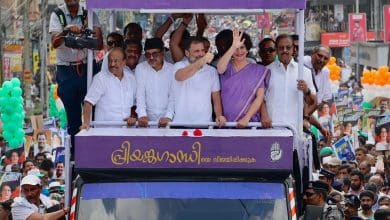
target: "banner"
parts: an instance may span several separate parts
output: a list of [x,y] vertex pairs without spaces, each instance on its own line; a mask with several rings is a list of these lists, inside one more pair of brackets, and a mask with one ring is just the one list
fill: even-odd
[[348,136],[344,136],[344,137],[337,141],[332,147],[333,147],[336,154],[340,160],[345,160],[350,161],[355,160],[355,157],[354,152],[352,148],[352,144]]
[[59,162],[64,162],[65,160],[65,147],[58,147],[56,148],[55,149],[55,159],[54,163],[57,164]]
[[[110,136],[106,130],[105,134],[89,136],[79,135],[75,137],[76,146],[75,159],[75,164],[77,168],[105,169],[116,168],[131,168],[136,169],[149,168],[186,168],[245,169],[292,170],[293,136],[224,136],[207,136],[197,137],[175,136]],[[111,129],[114,135],[118,135],[115,129]],[[250,134],[255,135],[258,131],[255,130]],[[134,129],[128,133],[136,132]]]
[[354,42],[363,42],[367,41],[367,33],[366,14],[364,13],[357,13],[359,14],[350,13],[349,16],[349,38],[351,43]]
[[22,177],[21,173],[15,172],[6,172],[4,173],[0,173],[2,176],[0,182],[0,201],[2,202],[6,201],[10,199],[14,199],[16,197],[20,196],[20,182]]
[[386,43],[390,43],[390,5],[385,5],[384,8],[383,16],[384,34],[384,42]]

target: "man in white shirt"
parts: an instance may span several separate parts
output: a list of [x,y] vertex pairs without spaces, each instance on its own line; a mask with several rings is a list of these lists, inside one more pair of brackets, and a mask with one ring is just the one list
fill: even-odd
[[330,73],[329,69],[325,66],[330,58],[330,49],[325,46],[319,46],[315,47],[311,56],[304,56],[304,65],[311,70],[312,76],[314,80],[314,87],[316,88],[317,102],[319,104],[329,101],[332,97],[331,87],[329,75]]
[[[18,220],[49,219],[59,219],[65,216],[68,212],[68,208],[61,209],[60,210],[58,206],[54,208],[55,204],[47,197],[41,194],[42,188],[41,182],[39,178],[35,175],[29,174],[22,179],[21,184],[21,190],[23,197],[18,197],[14,199],[11,210],[13,219]],[[48,213],[48,209],[52,210],[54,209],[58,211]]]
[[196,37],[190,37],[185,48],[185,54],[188,59],[175,63],[175,75],[174,90],[175,96],[174,111],[175,109],[174,121],[179,122],[208,122],[212,121],[212,114],[213,106],[216,117],[216,121],[219,126],[223,126],[227,119],[222,114],[222,108],[220,92],[220,85],[218,75],[216,69],[207,64],[213,60],[214,55],[210,52],[206,53],[204,47],[203,39]]
[[[294,60],[292,56],[293,48],[293,43],[292,38],[288,35],[282,34],[277,37],[276,42],[276,48],[279,60],[276,60],[267,67],[271,72],[269,82],[269,86],[266,92],[265,98],[266,108],[269,117],[273,123],[277,123],[293,125],[298,131],[298,115],[303,113],[303,109],[298,111],[298,103],[299,93],[301,90],[304,94],[305,103],[311,105],[316,104],[315,90],[312,81],[310,70],[304,68],[302,79],[298,79],[298,65]],[[264,113],[260,117],[267,117]]]
[[102,71],[97,74],[94,78],[91,86],[89,89],[84,101],[83,116],[83,124],[80,129],[88,129],[90,126],[90,121],[92,109],[92,106],[96,105],[95,112],[95,121],[127,121],[128,126],[134,125],[136,121],[135,117],[131,117],[131,109],[135,102],[136,86],[136,81],[134,75],[130,72],[128,68],[125,68],[126,62],[126,58],[124,50],[121,48],[116,47],[111,50],[107,58],[109,62],[103,62]]
[[137,83],[137,110],[139,126],[144,127],[148,126],[148,121],[158,121],[160,127],[165,127],[173,119],[174,103],[173,91],[171,88],[174,78],[174,66],[164,60],[164,42],[159,38],[150,38],[145,41],[145,53],[146,61],[143,62],[137,65],[135,72]]

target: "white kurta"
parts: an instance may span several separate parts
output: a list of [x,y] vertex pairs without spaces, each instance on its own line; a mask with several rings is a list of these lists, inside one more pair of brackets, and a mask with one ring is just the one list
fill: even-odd
[[135,103],[136,85],[136,81],[134,76],[126,67],[123,72],[125,73],[121,81],[111,73],[103,70],[99,73],[93,78],[92,84],[87,93],[85,100],[96,106],[95,111],[95,121],[122,121],[126,118],[130,116],[131,108]]
[[160,118],[165,117],[172,119],[174,111],[174,99],[173,94],[172,85],[174,78],[174,67],[172,64],[165,61],[161,70],[157,71],[150,66],[146,61],[145,61],[137,65],[135,72],[137,83],[137,111],[138,117],[148,116],[150,121],[158,121]]
[[[183,81],[174,81],[174,89],[175,99],[174,103],[175,109],[174,121],[177,122],[197,123],[204,122],[208,122],[212,121],[212,107],[211,96],[212,92],[216,92],[220,91],[220,83],[216,69],[206,64],[191,77]],[[175,73],[178,70],[190,65],[189,60],[185,60],[175,63]]]
[[[275,61],[266,67],[271,71],[271,73],[268,90],[267,88],[265,98],[268,113],[273,123],[289,124],[295,126],[296,129],[298,129],[298,120],[299,114],[303,114],[303,109],[298,111],[298,102],[299,92],[301,92],[297,89],[298,71],[298,64],[292,59],[288,65],[286,70],[283,64],[278,61]],[[311,74],[310,70],[304,67],[304,71],[302,75],[304,81],[305,80],[308,86],[313,93],[315,93],[315,89],[312,82]]]

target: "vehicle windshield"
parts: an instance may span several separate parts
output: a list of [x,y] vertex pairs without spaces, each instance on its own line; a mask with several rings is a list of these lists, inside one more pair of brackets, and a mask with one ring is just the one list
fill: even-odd
[[78,214],[78,219],[118,219],[139,220],[143,219],[148,220],[205,220],[209,219],[216,220],[225,220],[230,219],[239,220],[288,219],[288,213],[285,188],[284,184],[280,183],[236,182],[129,182],[125,183],[92,183],[83,185],[79,202]]

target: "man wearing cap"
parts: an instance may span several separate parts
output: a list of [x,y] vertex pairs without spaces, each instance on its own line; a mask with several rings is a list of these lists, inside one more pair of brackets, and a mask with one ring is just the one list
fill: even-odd
[[359,198],[361,202],[361,210],[359,210],[358,215],[363,218],[365,219],[372,220],[374,219],[374,213],[372,209],[372,208],[375,203],[375,194],[372,192],[368,190],[365,190],[360,193]]
[[334,180],[335,174],[332,172],[328,170],[321,168],[320,172],[319,173],[319,179],[328,185],[329,187],[328,193],[336,192],[340,193],[340,192],[336,190],[332,187]]
[[126,63],[126,57],[125,52],[122,48],[116,47],[110,51],[106,61],[103,61],[102,70],[94,78],[86,96],[84,101],[83,118],[83,124],[80,129],[88,129],[90,126],[90,122],[92,111],[92,106],[96,105],[95,112],[95,121],[127,121],[127,125],[135,125],[136,119],[131,116],[131,108],[135,105],[136,83],[134,75],[125,67]]
[[348,194],[349,195],[344,195],[344,210],[345,220],[360,219],[362,218],[358,217],[358,210],[360,206],[360,201],[358,197],[354,195]]
[[324,206],[325,204],[329,189],[329,185],[321,180],[316,180],[318,181],[311,181],[305,191],[303,199],[305,204],[307,205]]
[[[311,181],[305,191],[303,199],[305,205],[307,205],[318,206],[323,207],[322,218],[320,219],[329,219],[325,217],[330,216],[334,217],[331,219],[342,219],[342,213],[338,209],[334,209],[329,205],[326,202],[327,196],[328,198],[329,185],[321,180],[316,180],[318,181]],[[310,218],[314,217],[315,216],[310,216]]]
[[21,184],[21,189],[24,196],[15,198],[14,202],[12,205],[12,216],[14,220],[34,220],[45,219],[52,220],[58,219],[66,215],[68,211],[67,207],[54,212],[48,213],[46,211],[54,205],[50,199],[43,195],[41,195],[42,188],[40,179],[34,175],[27,175],[22,179]]
[[339,168],[341,164],[341,160],[336,157],[337,156],[334,156],[330,157],[328,161],[325,162],[327,163],[324,163],[323,167],[328,170],[335,174],[337,174],[339,170]]
[[145,45],[145,56],[147,60],[137,65],[135,72],[137,83],[137,93],[136,97],[137,103],[137,110],[139,126],[146,127],[149,121],[154,121],[158,122],[160,127],[164,127],[173,119],[174,107],[174,103],[173,90],[171,89],[174,78],[174,66],[164,60],[164,42],[159,38],[151,38],[146,40]]

